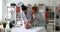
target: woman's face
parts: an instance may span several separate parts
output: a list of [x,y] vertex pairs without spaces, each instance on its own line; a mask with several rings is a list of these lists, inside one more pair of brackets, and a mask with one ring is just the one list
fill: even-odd
[[32,10],[32,14],[36,14],[37,12],[38,11]]
[[33,14],[37,14],[38,10],[36,6],[34,7],[32,7],[32,12]]
[[24,13],[27,13],[27,10],[25,10]]

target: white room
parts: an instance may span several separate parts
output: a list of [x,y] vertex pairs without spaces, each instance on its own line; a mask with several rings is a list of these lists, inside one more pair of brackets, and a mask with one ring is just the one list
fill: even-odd
[[60,32],[60,0],[0,0],[0,32]]

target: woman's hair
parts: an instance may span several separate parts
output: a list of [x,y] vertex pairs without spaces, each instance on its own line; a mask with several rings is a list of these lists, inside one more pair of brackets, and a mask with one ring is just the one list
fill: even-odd
[[37,9],[38,11],[37,6],[33,6],[32,9],[33,10],[37,11]]
[[27,7],[23,5],[21,7],[23,11],[27,10]]

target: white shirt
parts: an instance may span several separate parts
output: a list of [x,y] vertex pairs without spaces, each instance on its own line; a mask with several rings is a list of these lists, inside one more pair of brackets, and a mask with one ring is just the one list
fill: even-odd
[[28,21],[26,16],[22,10],[20,13],[21,19],[23,22],[27,22]]

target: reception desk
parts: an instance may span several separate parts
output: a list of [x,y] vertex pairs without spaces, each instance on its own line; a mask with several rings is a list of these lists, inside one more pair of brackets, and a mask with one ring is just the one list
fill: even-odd
[[43,27],[33,27],[29,29],[25,29],[24,27],[15,27],[11,29],[11,32],[46,32],[45,28]]
[[46,32],[46,29],[43,27],[33,27],[29,29],[26,29],[22,26],[18,27],[15,27],[11,28],[0,28],[1,29],[2,29],[2,32]]

